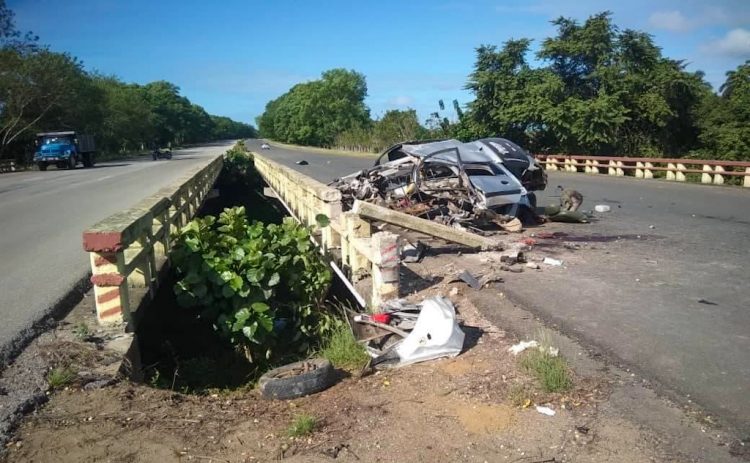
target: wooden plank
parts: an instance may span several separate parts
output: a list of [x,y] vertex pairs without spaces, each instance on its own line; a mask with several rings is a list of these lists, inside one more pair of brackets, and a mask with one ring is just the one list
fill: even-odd
[[425,234],[469,247],[483,250],[502,249],[502,243],[498,241],[427,220],[372,204],[356,200],[353,205],[352,212],[368,219],[380,221]]

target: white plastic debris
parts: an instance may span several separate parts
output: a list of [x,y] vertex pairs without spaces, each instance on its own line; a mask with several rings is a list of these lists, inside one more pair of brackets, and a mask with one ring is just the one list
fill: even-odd
[[608,205],[596,205],[594,209],[595,209],[596,212],[609,212],[610,210],[610,206]]
[[529,348],[538,348],[539,346],[538,342],[534,340],[530,341],[523,341],[510,347],[508,351],[516,355],[517,355]]
[[562,266],[564,261],[556,259],[548,257],[544,257],[543,263],[548,265],[555,266]]
[[538,269],[540,268],[538,264],[534,262],[527,262],[526,265],[527,268],[534,269]]
[[536,410],[540,413],[549,416],[555,416],[556,412],[552,409],[548,407],[542,406],[536,406]]
[[426,300],[420,304],[421,310],[413,330],[394,348],[399,358],[398,366],[444,357],[455,357],[462,351],[465,335],[457,323],[455,309],[450,300],[442,297],[434,297]]

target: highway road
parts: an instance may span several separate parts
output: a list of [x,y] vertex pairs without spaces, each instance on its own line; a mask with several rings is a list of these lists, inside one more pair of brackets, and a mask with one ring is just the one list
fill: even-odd
[[170,184],[192,168],[209,162],[215,155],[227,150],[229,143],[218,143],[206,146],[175,151],[173,159],[153,161],[148,158],[97,164],[93,169],[59,170],[52,168],[45,172],[34,171],[0,174],[0,312],[2,319],[0,326],[0,360],[4,366],[8,355],[21,339],[33,335],[32,325],[47,315],[78,282],[84,279],[89,269],[88,254],[83,251],[81,233],[85,228],[114,213],[132,206],[143,198]]
[[[721,420],[750,433],[750,287],[748,283],[750,260],[750,189],[550,172],[550,188],[538,195],[540,205],[559,202],[555,188],[558,184],[578,189],[585,197],[582,210],[590,210],[597,204],[610,204],[612,212],[599,214],[593,224],[550,224],[528,232],[565,231],[568,241],[582,244],[582,250],[565,249],[561,240],[541,240],[536,252],[565,259],[565,266],[509,276],[503,284],[507,294],[523,307],[599,352],[670,391],[696,402]],[[372,165],[373,158],[332,155],[276,148],[264,152],[274,159],[324,182]],[[251,149],[260,150],[260,142],[249,141]],[[502,314],[487,313],[488,317],[502,321]],[[309,165],[295,164],[303,158]]]

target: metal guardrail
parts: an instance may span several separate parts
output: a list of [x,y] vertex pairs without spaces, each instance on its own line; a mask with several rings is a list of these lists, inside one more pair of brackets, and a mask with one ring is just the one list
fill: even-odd
[[11,172],[18,170],[18,167],[15,160],[0,160],[0,173]]
[[173,241],[172,235],[191,220],[196,214],[206,196],[212,188],[223,167],[223,155],[217,157],[210,163],[185,175],[171,186],[162,189],[137,204],[133,208],[116,213],[83,232],[83,246],[90,256],[97,316],[99,324],[110,325],[131,322],[134,310],[140,305],[135,300],[133,289],[138,288],[138,297],[151,298],[159,284],[158,276],[165,263]]
[[635,178],[654,179],[654,172],[666,172],[666,180],[683,182],[687,181],[687,173],[701,174],[701,183],[721,185],[725,183],[727,177],[743,177],[743,187],[750,187],[750,162],[689,159],[612,157],[568,155],[536,155],[537,159],[550,171],[564,170],[570,172],[583,172],[593,174],[605,173],[612,176],[625,176],[627,171],[633,171]]

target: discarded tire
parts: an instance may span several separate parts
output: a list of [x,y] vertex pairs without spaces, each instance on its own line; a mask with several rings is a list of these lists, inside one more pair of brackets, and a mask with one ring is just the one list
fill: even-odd
[[319,392],[328,388],[335,382],[333,367],[329,361],[321,358],[292,363],[269,371],[260,377],[258,384],[262,397],[270,399],[291,399]]

